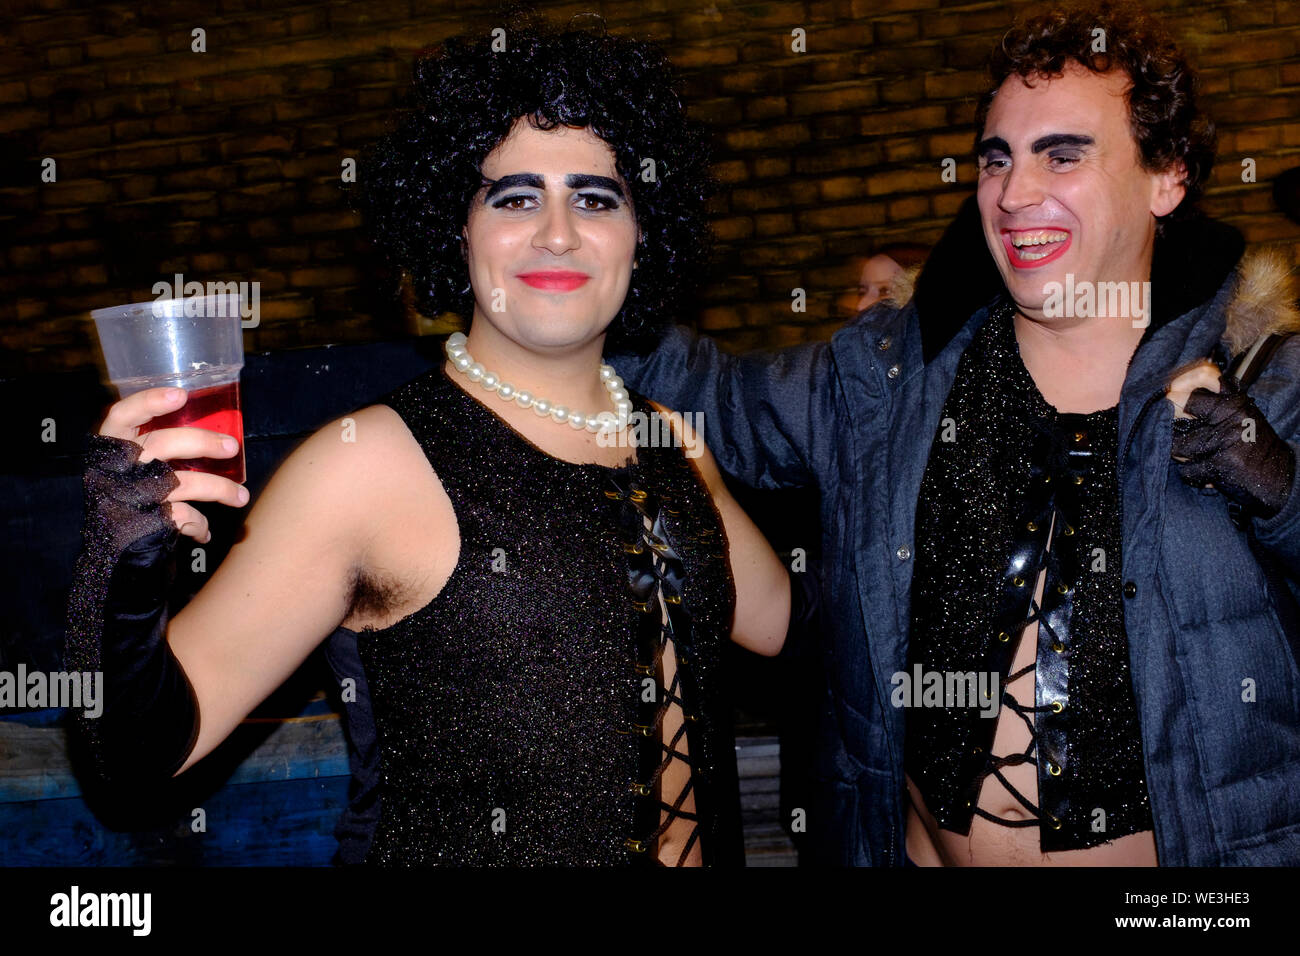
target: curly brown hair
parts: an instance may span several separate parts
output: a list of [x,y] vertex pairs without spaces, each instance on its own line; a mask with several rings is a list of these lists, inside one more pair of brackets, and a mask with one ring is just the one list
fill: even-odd
[[[1131,84],[1126,94],[1131,129],[1137,144],[1142,168],[1159,173],[1183,162],[1185,197],[1170,216],[1181,217],[1192,209],[1211,173],[1216,151],[1215,125],[1198,105],[1198,79],[1191,65],[1163,24],[1135,3],[1104,0],[1099,4],[1064,6],[1017,23],[994,50],[988,67],[993,86],[981,97],[976,110],[976,144],[982,139],[987,116],[998,88],[1014,73],[1023,78],[1061,76],[1068,61],[1074,61],[1100,75],[1117,68],[1127,73]],[[1093,51],[1098,29],[1104,32],[1104,52]]]

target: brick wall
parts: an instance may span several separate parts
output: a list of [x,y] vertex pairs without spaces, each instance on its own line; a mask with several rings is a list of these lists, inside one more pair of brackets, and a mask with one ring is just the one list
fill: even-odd
[[[68,369],[96,362],[90,308],[152,298],[152,283],[182,271],[188,278],[261,282],[262,324],[245,334],[248,349],[271,349],[447,329],[377,294],[354,218],[343,207],[338,187],[340,163],[378,136],[409,80],[412,57],[496,5],[462,0],[354,0],[296,4],[254,0],[173,0],[141,13],[130,3],[78,4],[65,0],[7,0],[0,18],[0,257],[0,338],[4,371]],[[722,193],[713,206],[720,256],[694,319],[733,348],[827,337],[839,322],[834,301],[848,283],[848,261],[891,239],[933,241],[973,184],[972,119],[988,51],[1016,12],[1042,3],[927,0],[812,0],[780,3],[692,0],[588,3],[537,5],[560,22],[586,10],[603,13],[611,29],[660,38],[684,73],[691,109],[716,127]],[[1300,261],[1300,228],[1274,209],[1270,180],[1300,162],[1300,4],[1292,0],[1146,0],[1167,18],[1204,72],[1210,111],[1221,126],[1220,157],[1205,206],[1258,242],[1278,245],[1293,264]],[[791,289],[807,289],[807,312],[791,312]],[[807,53],[791,52],[791,30],[806,30]],[[1241,183],[1241,161],[1255,159],[1257,183]],[[57,162],[57,182],[41,183],[42,159]],[[943,158],[957,159],[957,182],[941,180]],[[194,27],[205,29],[207,53],[191,52]]]

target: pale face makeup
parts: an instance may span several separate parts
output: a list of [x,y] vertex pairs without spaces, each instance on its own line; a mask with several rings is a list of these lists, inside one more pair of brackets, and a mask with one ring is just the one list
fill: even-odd
[[602,337],[626,299],[635,257],[637,225],[627,185],[617,171],[613,152],[605,142],[586,129],[564,127],[542,132],[521,118],[504,141],[485,158],[481,170],[485,184],[471,201],[465,231],[466,258],[475,301],[474,326],[489,325],[495,335],[528,352],[564,353],[587,346]]
[[1182,199],[1181,168],[1156,174],[1142,168],[1125,98],[1129,78],[1119,70],[1101,76],[1071,61],[1060,78],[1032,77],[1033,87],[1016,74],[1004,81],[993,100],[977,152],[979,165],[977,196],[986,242],[1004,281],[1021,314],[1042,321],[1047,283],[1065,283],[1068,272],[1075,282],[1148,281],[1156,218],[1172,211]]

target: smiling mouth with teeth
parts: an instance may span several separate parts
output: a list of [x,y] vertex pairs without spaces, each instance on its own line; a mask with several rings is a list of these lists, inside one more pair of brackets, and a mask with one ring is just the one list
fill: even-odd
[[1062,243],[1066,243],[1070,237],[1069,232],[1058,230],[1038,230],[1015,232],[1008,230],[1005,235],[1014,259],[1024,263],[1040,261],[1064,250]]

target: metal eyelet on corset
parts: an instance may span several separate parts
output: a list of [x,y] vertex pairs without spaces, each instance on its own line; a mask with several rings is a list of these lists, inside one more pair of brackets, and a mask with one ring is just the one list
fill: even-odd
[[634,853],[645,853],[648,849],[648,844],[642,841],[636,840],[631,838],[627,838],[624,844],[625,848]]
[[646,665],[638,662],[633,665],[635,672],[642,675],[653,676],[655,669],[652,665]]
[[1060,701],[1052,702],[1052,712],[1058,714],[1062,712],[1064,708],[1064,704]]
[[665,594],[664,597],[665,602],[670,605],[678,605],[682,603],[682,597],[678,595]]
[[1019,588],[1025,586],[1025,579],[1018,575],[1013,577],[1012,582],[1015,587]]
[[1064,583],[1058,583],[1056,589],[1058,593],[1063,595],[1069,593],[1069,586]]
[[1030,519],[1026,526],[1028,531],[1033,532],[1038,531],[1038,526],[1036,522]]
[[1009,633],[1003,631],[998,634],[998,640],[1004,643],[1009,641],[1010,637]]
[[606,497],[612,500],[622,500],[624,496],[621,492],[610,490],[605,490]]
[[1059,641],[1055,642],[1051,645],[1051,649],[1058,654],[1062,653],[1064,649],[1064,645]]
[[1059,776],[1061,773],[1061,769],[1059,765],[1049,762],[1047,769],[1050,775],[1055,776]]
[[623,543],[623,551],[628,554],[639,554],[643,553],[645,549],[643,544],[639,541],[626,543]]
[[652,788],[648,785],[637,782],[633,782],[629,784],[629,790],[634,793],[640,796],[649,796],[652,792]]
[[630,492],[631,499],[636,502],[642,502],[647,499],[648,495],[644,490],[635,489]]

